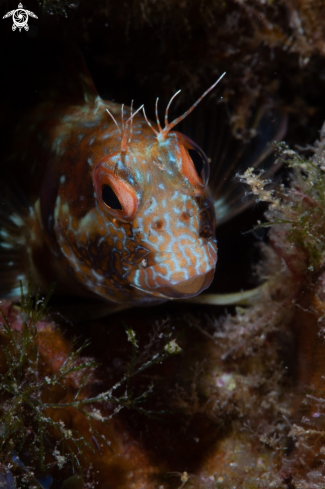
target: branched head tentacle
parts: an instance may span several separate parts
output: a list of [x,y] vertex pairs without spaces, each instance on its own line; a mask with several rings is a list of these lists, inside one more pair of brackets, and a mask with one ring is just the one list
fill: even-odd
[[159,118],[158,113],[158,105],[159,97],[157,97],[155,107],[156,120],[159,132],[162,131],[162,127],[161,127]]
[[146,115],[144,107],[143,108],[143,113],[146,121],[149,127],[150,127],[157,137],[158,137],[158,135],[159,133],[154,129],[152,125],[149,121]]
[[159,120],[158,113],[158,97],[156,103],[156,109],[155,111],[156,115],[156,119],[159,132],[154,129],[149,121],[146,116],[144,109],[143,110],[144,116],[149,126],[153,131],[157,137],[158,141],[161,142],[165,140],[167,136],[171,129],[188,116],[194,109],[211,90],[219,83],[226,73],[225,71],[212,86],[207,90],[203,94],[184,114],[180,116],[170,123],[168,121],[168,111],[173,100],[180,92],[181,90],[177,91],[171,98],[166,108],[165,115],[165,126],[162,130]]
[[109,110],[106,108],[107,113],[109,114],[116,126],[120,134],[122,135],[122,133],[121,129],[116,120]]
[[181,91],[182,90],[178,90],[171,98],[166,108],[165,115],[165,127],[163,131],[159,131],[161,132],[165,131],[166,127],[167,129],[169,125],[168,118],[168,111],[171,104],[173,100]]
[[133,126],[133,102],[135,101],[131,100],[130,113],[130,130],[129,134],[128,143],[130,143],[132,138]]
[[[133,101],[132,99],[130,110],[130,116],[124,124],[124,118],[123,114],[124,108],[124,104],[122,104],[121,111],[121,128],[114,117],[110,111],[106,108],[107,113],[109,114],[116,126],[121,136],[121,150],[123,153],[127,152],[129,145],[132,139],[133,123],[133,119],[136,114],[145,106],[141,105],[133,114]],[[129,125],[130,123],[130,129],[128,132]]]
[[121,119],[122,133],[124,130],[124,104],[122,104],[121,109]]
[[[125,123],[125,125],[123,124],[122,134],[121,149],[123,153],[127,152],[128,148],[128,144],[131,142],[132,134],[133,119],[136,114],[145,106],[141,105],[134,113],[132,113],[133,109],[133,101],[132,99],[131,106],[131,114],[130,116]],[[128,128],[130,122],[130,130],[128,133]]]

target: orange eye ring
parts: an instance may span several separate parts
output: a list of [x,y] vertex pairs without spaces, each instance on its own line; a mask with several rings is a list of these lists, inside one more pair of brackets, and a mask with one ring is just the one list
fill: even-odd
[[173,132],[177,134],[180,144],[179,146],[181,154],[181,173],[187,178],[191,184],[199,190],[203,189],[207,186],[209,175],[209,163],[205,154],[201,148],[188,137],[176,131]]
[[127,222],[133,220],[136,214],[138,207],[138,200],[136,192],[132,186],[114,174],[112,170],[109,169],[100,162],[94,170],[94,183],[97,197],[100,205],[104,211],[109,213],[113,217],[119,220]]

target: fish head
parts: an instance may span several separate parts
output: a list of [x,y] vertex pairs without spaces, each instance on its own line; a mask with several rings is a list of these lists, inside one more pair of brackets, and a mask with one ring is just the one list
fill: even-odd
[[101,262],[106,261],[106,271],[97,269],[96,274],[100,274],[107,283],[115,280],[114,287],[118,287],[121,294],[125,293],[149,302],[161,299],[188,298],[196,295],[209,286],[213,278],[217,259],[217,244],[215,238],[215,216],[213,204],[208,188],[209,162],[203,151],[185,135],[175,131],[170,133],[161,141],[148,132],[141,122],[135,122],[133,142],[125,153],[118,150],[102,158],[96,165],[93,172],[93,181],[97,214],[91,221],[91,235],[97,244],[94,250],[93,264],[100,257]]
[[[48,165],[40,196],[40,213],[46,245],[56,257],[55,275],[73,277],[84,288],[108,301],[138,305],[155,303],[167,300],[193,297],[208,287],[213,279],[217,258],[217,243],[215,237],[216,218],[212,199],[208,188],[209,162],[203,151],[185,135],[171,130],[174,122],[158,133],[145,118],[124,108],[119,116],[120,108],[116,104],[98,99],[94,105],[71,110],[65,117],[65,124],[57,126],[63,134],[54,132],[52,138],[58,155]],[[132,113],[127,122],[123,125],[123,114]],[[107,111],[112,117],[115,124],[107,122]],[[57,150],[64,146],[64,155]],[[132,125],[126,126],[131,119]],[[70,130],[66,130],[68,122]]]

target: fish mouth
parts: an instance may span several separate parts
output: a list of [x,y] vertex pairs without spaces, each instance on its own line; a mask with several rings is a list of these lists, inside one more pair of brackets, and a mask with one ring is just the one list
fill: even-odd
[[212,242],[204,245],[196,250],[196,256],[188,254],[189,255],[176,256],[170,253],[164,253],[156,254],[150,264],[152,266],[145,266],[147,263],[144,259],[144,268],[133,269],[128,275],[128,280],[132,286],[150,295],[172,299],[185,298],[194,297],[207,288],[211,283],[213,279],[217,260],[217,248],[216,243]]
[[173,286],[172,289],[180,293],[194,293],[201,288],[205,280],[205,275],[200,275],[180,283]]
[[193,297],[197,295],[210,286],[214,276],[215,269],[214,268],[205,274],[195,276],[189,279],[170,286],[156,289],[156,291],[165,296],[171,298],[175,299],[179,298],[189,298]]

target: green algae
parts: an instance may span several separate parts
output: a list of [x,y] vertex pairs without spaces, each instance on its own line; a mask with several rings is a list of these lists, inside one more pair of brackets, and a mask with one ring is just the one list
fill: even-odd
[[[131,381],[135,376],[154,365],[181,351],[174,339],[166,337],[167,342],[161,350],[143,363],[139,362],[137,351],[138,345],[135,333],[132,329],[126,326],[127,336],[132,345],[132,355],[125,375],[109,389],[94,396],[89,396],[87,388],[94,379],[94,373],[99,364],[83,355],[83,351],[89,346],[89,341],[78,347],[77,340],[72,341],[69,352],[59,368],[52,372],[45,368],[39,345],[41,324],[50,324],[47,319],[48,312],[47,305],[54,289],[52,285],[46,296],[42,297],[39,289],[35,290],[31,277],[26,296],[21,283],[21,306],[14,306],[22,323],[19,327],[12,325],[4,311],[0,309],[3,321],[0,325],[0,364],[0,455],[1,465],[14,473],[22,487],[43,487],[34,474],[51,473],[56,469],[68,468],[68,474],[75,471],[82,477],[84,467],[87,463],[87,453],[99,450],[103,443],[110,448],[110,443],[98,428],[98,423],[107,424],[112,417],[124,408],[132,409],[154,418],[158,413],[147,410],[142,406],[147,397],[152,393],[153,385],[138,395],[133,395]],[[54,410],[60,411],[72,409],[83,415],[87,423],[91,439],[82,432],[66,428],[65,423],[53,415]],[[78,385],[70,399],[54,402],[51,392],[58,390],[68,391],[68,384],[74,377]],[[108,404],[116,406],[110,416],[102,414],[100,407]],[[120,389],[122,395],[115,394]]]
[[266,222],[258,224],[255,228],[281,226],[285,231],[286,239],[291,246],[302,252],[306,262],[306,268],[310,271],[319,270],[325,260],[325,176],[324,169],[317,163],[316,158],[310,159],[301,157],[298,153],[290,149],[287,143],[273,143],[279,155],[275,165],[284,160],[286,166],[291,169],[289,185],[282,184],[272,190],[267,189],[271,181],[263,179],[263,171],[255,172],[253,168],[248,169],[244,175],[240,175],[241,181],[246,182],[251,188],[252,193],[255,197],[257,202],[269,202],[269,210],[266,214],[267,218]]

